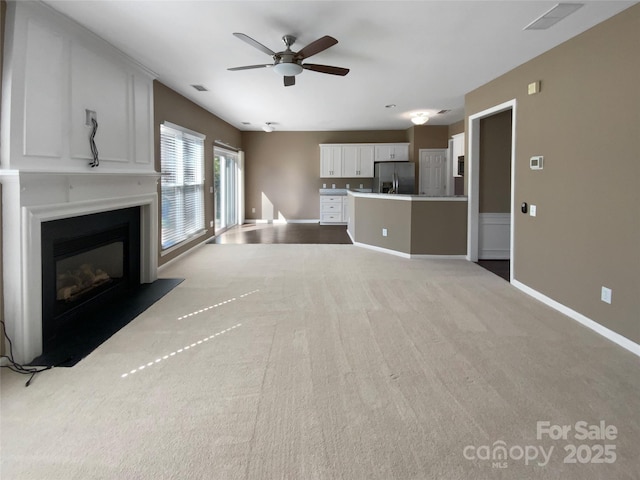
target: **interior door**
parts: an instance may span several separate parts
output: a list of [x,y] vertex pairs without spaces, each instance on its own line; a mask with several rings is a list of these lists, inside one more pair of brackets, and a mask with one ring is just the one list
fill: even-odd
[[447,193],[447,149],[421,149],[419,152],[419,160],[420,194],[430,196],[445,196]]

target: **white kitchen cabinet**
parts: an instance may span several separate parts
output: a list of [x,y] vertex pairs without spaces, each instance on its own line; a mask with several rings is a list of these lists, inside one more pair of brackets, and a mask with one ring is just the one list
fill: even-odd
[[347,197],[343,195],[320,195],[320,224],[340,224],[344,223],[344,204],[343,200]]
[[342,177],[342,145],[320,145],[320,178],[338,177]]
[[409,161],[409,143],[401,143],[399,144],[375,144],[375,162],[386,161]]
[[458,173],[458,157],[464,156],[465,152],[465,133],[461,133],[452,136],[452,172],[454,173],[454,177],[462,177]]
[[342,145],[342,176],[346,178],[372,178],[374,169],[374,145]]
[[409,161],[409,143],[398,143],[396,144],[320,144],[320,178],[338,177],[347,178],[374,178],[374,161]]

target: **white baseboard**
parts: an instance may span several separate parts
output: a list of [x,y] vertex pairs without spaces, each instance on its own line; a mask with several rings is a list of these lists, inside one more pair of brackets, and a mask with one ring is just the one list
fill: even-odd
[[562,304],[518,281],[514,279],[510,283],[525,293],[544,303],[554,309],[564,314],[611,341],[640,357],[640,345],[592,320],[580,313]]
[[459,255],[448,255],[426,254],[411,254],[410,257],[412,259],[421,259],[444,260],[463,260],[467,261],[467,258],[465,254]]
[[309,223],[311,224],[316,223],[316,224],[320,223],[320,219],[303,219],[293,220],[289,219],[289,220],[276,219],[270,220],[272,219],[245,219],[244,223],[249,224],[282,224],[305,223]]
[[354,246],[356,246],[376,251],[378,252],[390,254],[404,258],[410,259],[411,255],[406,253],[380,247],[362,243],[353,241]]

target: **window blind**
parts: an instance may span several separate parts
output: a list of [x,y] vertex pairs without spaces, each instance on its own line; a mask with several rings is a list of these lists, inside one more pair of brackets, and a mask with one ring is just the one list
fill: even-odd
[[204,230],[204,136],[175,125],[165,123],[160,126],[160,138],[162,179],[161,184],[162,225],[161,244],[164,250],[185,241]]

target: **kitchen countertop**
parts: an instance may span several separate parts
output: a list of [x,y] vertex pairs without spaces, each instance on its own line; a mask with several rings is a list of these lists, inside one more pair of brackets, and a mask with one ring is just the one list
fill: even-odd
[[464,195],[440,196],[432,196],[413,194],[386,194],[348,191],[348,194],[356,197],[373,198],[387,199],[405,201],[467,201],[468,197]]
[[356,193],[371,193],[371,189],[343,189],[319,189],[319,195],[346,196],[349,192]]

